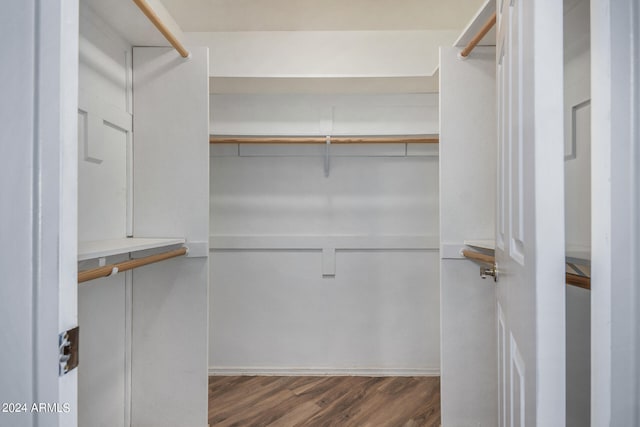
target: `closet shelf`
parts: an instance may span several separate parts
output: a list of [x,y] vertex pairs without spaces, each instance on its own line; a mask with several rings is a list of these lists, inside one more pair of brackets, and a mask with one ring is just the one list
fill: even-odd
[[78,242],[78,261],[93,259],[139,251],[184,244],[186,239],[178,238],[123,238],[119,239],[115,239]]
[[424,134],[422,135],[396,135],[374,136],[289,136],[248,136],[226,135],[210,135],[210,144],[329,144],[377,144],[381,143],[388,144],[412,144],[416,143],[423,144],[439,143],[439,134]]
[[495,240],[464,240],[464,245],[482,249],[493,250],[495,250]]
[[571,263],[583,266],[590,266],[591,262],[591,256],[590,252],[586,251],[570,250],[572,251],[566,251],[566,259],[567,263]]

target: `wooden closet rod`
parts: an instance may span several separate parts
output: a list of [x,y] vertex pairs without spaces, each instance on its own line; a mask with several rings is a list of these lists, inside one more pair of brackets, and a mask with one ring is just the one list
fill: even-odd
[[493,265],[495,262],[495,257],[493,256],[487,255],[477,252],[466,249],[462,251],[462,255],[467,258],[473,260],[487,263]]
[[484,25],[474,37],[461,52],[460,55],[461,57],[466,58],[482,39],[491,29],[495,25],[496,21],[496,12],[494,12],[487,22]]
[[582,276],[570,273],[566,273],[566,284],[571,285],[579,287],[590,290],[590,277]]
[[[586,289],[590,289],[590,277],[582,276],[570,273],[566,273],[565,278],[566,284],[579,287]],[[476,261],[482,262],[493,265],[495,264],[495,256],[487,255],[466,249],[462,251],[462,255],[467,258]]]
[[188,252],[186,246],[178,249],[173,250],[153,255],[137,259],[130,260],[118,263],[79,272],[78,273],[78,283],[82,283],[91,280],[112,275],[112,274],[133,269],[142,266],[184,255]]
[[148,4],[146,0],[132,0],[162,34],[166,39],[176,50],[183,58],[189,57],[190,53],[181,43],[169,29],[161,20],[159,17]]
[[[210,135],[210,144],[326,144],[327,137],[323,136],[265,136],[240,136]],[[439,143],[439,135],[409,135],[407,136],[340,136],[330,137],[330,144],[364,144],[425,143]]]

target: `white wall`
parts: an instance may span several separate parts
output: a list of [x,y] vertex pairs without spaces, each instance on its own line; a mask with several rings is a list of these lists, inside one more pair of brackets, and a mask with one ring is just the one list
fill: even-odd
[[[187,239],[190,246],[189,258],[170,260],[111,277],[94,280],[79,286],[80,361],[78,387],[79,425],[104,426],[153,425],[158,426],[206,426],[207,400],[208,248],[208,58],[206,49],[194,48],[192,57],[187,62],[169,48],[136,48],[136,140],[133,144],[133,55],[131,46],[86,5],[81,5],[78,143],[79,182],[78,209],[78,239],[82,241],[134,237],[178,237]],[[97,260],[80,262],[80,270],[96,266]],[[107,258],[107,264],[129,258],[127,254]]]
[[479,276],[479,266],[459,255],[464,240],[493,240],[495,235],[496,173],[495,52],[495,47],[478,47],[466,61],[458,59],[459,48],[440,48],[440,133],[441,141],[440,164],[440,234],[442,252],[440,290],[441,294],[441,345],[442,373],[441,402],[442,424],[446,426],[498,426],[497,412],[498,402],[495,284],[492,279],[482,280]]
[[[78,241],[85,241],[126,237],[130,220],[128,213],[130,190],[129,181],[131,116],[128,103],[131,95],[130,72],[131,46],[123,40],[81,1],[80,27],[78,145]],[[129,289],[126,284],[130,274],[120,274],[113,277],[100,279],[78,285],[78,322],[80,326],[80,362],[78,370],[78,425],[115,426],[128,426],[128,405],[126,396],[129,390],[127,332],[131,318],[126,309]],[[95,260],[79,263],[79,270],[97,266]],[[109,262],[123,259],[111,257]]]
[[[565,4],[564,27],[564,76],[565,130],[565,230],[567,255],[589,260],[591,251],[591,156],[590,56],[590,0],[566,0]],[[567,358],[566,373],[567,377],[566,384],[567,388],[566,425],[570,427],[588,426],[590,421],[590,291],[567,285],[566,294],[566,346]],[[589,267],[579,266],[589,272]]]
[[456,30],[408,30],[404,31],[243,31],[221,32],[196,32],[186,33],[189,43],[207,46],[211,49],[211,77],[266,77],[271,78],[294,77],[306,78],[313,77],[392,77],[431,76],[437,68],[437,46],[452,44],[457,36]]
[[[437,146],[417,147],[403,145],[331,146],[330,176],[324,177],[324,146],[285,146],[231,145],[211,147],[211,276],[209,368],[211,373],[266,373],[435,374],[439,372],[438,217],[438,167]],[[437,98],[432,95],[352,96],[324,95],[215,96],[211,97],[211,130],[217,134],[386,134],[437,133]]]
[[590,39],[589,10],[590,2],[586,0],[576,0],[572,2],[566,1],[573,4],[565,13],[564,22],[564,61],[565,143],[565,220],[566,250],[572,253],[583,253],[588,257],[591,244],[591,217],[590,166],[591,162],[590,135],[590,78]]
[[209,217],[209,165],[207,153],[209,105],[208,98],[208,52],[206,48],[190,47],[191,57],[185,61],[172,48],[135,47],[133,52],[135,100],[134,107],[135,140],[134,153],[134,202],[133,230],[136,237],[181,237],[186,239],[189,252],[188,256],[136,269],[133,273],[132,312],[132,425],[165,427],[206,425],[208,408],[207,371],[209,267],[208,251]]
[[[211,109],[210,127],[213,134],[258,135],[382,135],[425,134],[438,133],[438,94],[334,95],[223,95],[210,95]],[[322,152],[321,148],[314,153]]]

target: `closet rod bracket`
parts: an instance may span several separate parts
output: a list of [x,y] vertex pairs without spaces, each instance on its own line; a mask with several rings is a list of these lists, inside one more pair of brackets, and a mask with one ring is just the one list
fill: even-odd
[[331,140],[331,136],[326,136],[325,143],[325,150],[324,165],[324,169],[325,177],[329,177],[330,169],[330,152]]

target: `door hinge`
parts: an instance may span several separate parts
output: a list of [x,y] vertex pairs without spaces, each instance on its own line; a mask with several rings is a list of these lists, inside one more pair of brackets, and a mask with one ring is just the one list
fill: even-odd
[[76,327],[59,334],[59,376],[62,376],[74,369],[78,366],[79,358],[79,327]]

